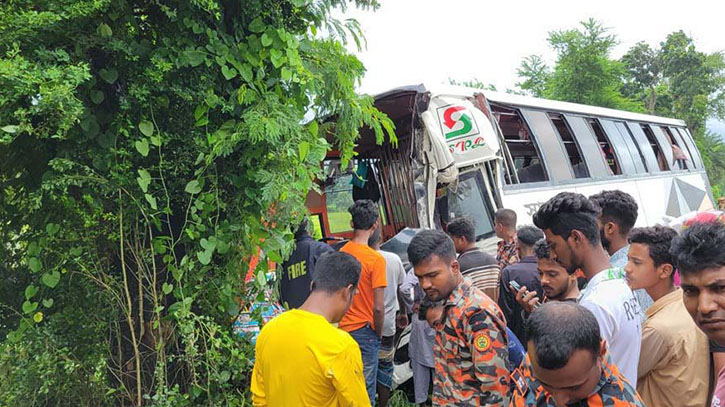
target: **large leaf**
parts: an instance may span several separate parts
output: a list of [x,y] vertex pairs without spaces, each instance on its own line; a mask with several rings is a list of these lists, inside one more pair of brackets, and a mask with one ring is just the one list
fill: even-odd
[[149,144],[148,140],[144,138],[144,139],[139,140],[134,143],[136,149],[141,155],[145,157],[148,156],[149,150]]
[[114,69],[100,69],[99,74],[103,80],[110,84],[112,84],[117,80],[118,76],[118,71]]
[[59,282],[61,276],[59,272],[57,271],[51,271],[53,272],[43,274],[42,278],[41,276],[41,281],[47,286],[51,288],[55,288]]
[[143,134],[148,137],[152,136],[154,132],[154,127],[152,122],[144,120],[139,123],[139,128],[142,133]]

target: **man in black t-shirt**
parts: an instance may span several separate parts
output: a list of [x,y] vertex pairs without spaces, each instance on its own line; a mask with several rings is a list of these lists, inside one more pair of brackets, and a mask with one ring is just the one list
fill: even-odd
[[324,253],[334,251],[331,247],[326,244],[317,241],[308,234],[307,227],[307,219],[305,218],[300,224],[295,234],[296,246],[289,259],[282,263],[282,272],[280,289],[281,291],[281,301],[288,309],[297,308],[302,305],[309,295],[312,278],[311,274],[313,271],[318,258]]
[[530,225],[519,227],[517,234],[517,246],[519,262],[507,266],[501,273],[500,293],[498,303],[505,316],[509,327],[523,343],[527,343],[522,307],[515,299],[515,293],[510,288],[510,282],[515,281],[521,286],[527,287],[530,291],[534,291],[539,298],[543,298],[543,293],[534,246],[538,241],[544,238],[544,233],[539,229]]

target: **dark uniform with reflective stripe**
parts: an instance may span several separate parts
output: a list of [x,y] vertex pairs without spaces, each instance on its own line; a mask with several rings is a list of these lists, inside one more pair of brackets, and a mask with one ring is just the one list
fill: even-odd
[[509,378],[508,355],[508,343],[505,318],[496,304],[482,292],[471,285],[470,280],[464,279],[444,303],[444,322],[437,330],[434,348],[435,366],[434,387],[432,400],[434,406],[508,406]]
[[[616,366],[612,364],[610,358],[606,354],[603,364],[602,374],[593,394],[588,399],[567,405],[571,407],[646,407],[637,393],[621,374]],[[511,407],[554,407],[557,405],[541,384],[532,374],[530,358],[527,356],[524,364],[511,375],[514,389],[511,396]]]

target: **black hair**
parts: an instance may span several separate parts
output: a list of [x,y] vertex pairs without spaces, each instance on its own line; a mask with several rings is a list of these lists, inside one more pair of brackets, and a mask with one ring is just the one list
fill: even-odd
[[545,239],[539,239],[534,245],[534,251],[537,259],[550,259],[551,255],[550,245],[548,243]]
[[452,239],[445,233],[439,230],[424,230],[416,234],[416,235],[411,241],[407,249],[408,258],[410,262],[414,267],[430,258],[431,256],[436,255],[443,260],[448,261],[455,259],[456,253]]
[[577,193],[567,192],[561,192],[542,205],[533,217],[534,224],[539,228],[543,230],[549,229],[556,235],[560,236],[565,239],[569,238],[573,230],[578,230],[593,244],[599,243],[600,239],[599,229],[597,221],[599,213],[598,209],[592,201],[588,199],[583,195]]
[[603,223],[612,222],[618,225],[622,235],[626,236],[635,225],[638,215],[638,206],[634,198],[629,194],[619,190],[613,190],[609,191],[603,191],[588,198],[599,207],[601,218]]
[[590,351],[594,359],[599,355],[601,340],[599,325],[593,313],[584,307],[572,302],[553,301],[544,304],[533,311],[526,322],[526,337],[533,342],[537,364],[544,369],[559,369],[565,366],[575,351],[580,349]]
[[673,240],[670,250],[670,254],[676,266],[682,274],[696,273],[709,268],[717,268],[725,266],[725,227],[722,223],[713,221],[696,223],[686,229],[684,233]]
[[361,263],[353,256],[347,253],[338,251],[323,253],[317,261],[312,273],[313,281],[313,291],[320,290],[329,293],[334,293],[347,286],[352,285],[356,287],[359,281],[361,270]]
[[372,200],[364,199],[353,202],[355,203],[347,210],[352,215],[353,228],[356,230],[367,230],[371,228],[379,217],[379,211],[377,205]]
[[[629,236],[629,243],[634,243],[643,244],[647,246],[649,250],[649,256],[653,259],[655,266],[659,266],[663,264],[673,264],[673,260],[672,256],[669,252],[673,239],[677,236],[677,232],[673,229],[669,227],[657,225],[658,226],[637,228],[631,230]],[[672,272],[672,277],[675,275]]]
[[304,217],[297,227],[294,233],[295,238],[298,238],[305,235],[309,233],[308,230],[308,221],[307,217]]
[[463,237],[469,242],[475,242],[475,224],[473,220],[467,217],[460,217],[452,220],[447,226],[447,231],[449,235],[456,237]]
[[373,247],[377,245],[380,242],[381,238],[381,227],[379,227],[372,233],[371,233],[368,239],[368,246]]
[[530,225],[524,225],[517,230],[517,236],[518,242],[530,247],[535,246],[536,242],[544,238],[544,233],[538,228],[534,226]]
[[503,208],[496,211],[494,218],[495,222],[500,223],[507,228],[516,228],[517,218],[516,212],[510,209]]

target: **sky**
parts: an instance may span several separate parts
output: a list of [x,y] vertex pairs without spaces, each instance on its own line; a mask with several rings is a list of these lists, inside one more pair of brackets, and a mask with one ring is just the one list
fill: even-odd
[[[546,40],[550,31],[577,28],[580,21],[593,17],[600,21],[616,35],[619,43],[614,50],[612,57],[621,57],[631,46],[642,40],[655,47],[670,33],[681,29],[693,38],[698,49],[707,52],[725,51],[725,5],[715,7],[722,0],[654,1],[629,0],[589,1],[550,0],[541,1],[503,0],[499,1],[469,0],[380,0],[381,6],[377,11],[365,11],[349,8],[346,13],[337,13],[337,17],[358,19],[367,40],[367,48],[358,52],[353,42],[347,46],[365,65],[367,72],[359,88],[361,92],[375,94],[399,86],[423,83],[447,83],[449,79],[466,80],[475,78],[483,82],[493,84],[501,91],[514,87],[519,79],[515,73],[522,59],[530,54],[539,54],[552,66],[556,55],[550,49]],[[725,122],[712,123],[725,134]]]

